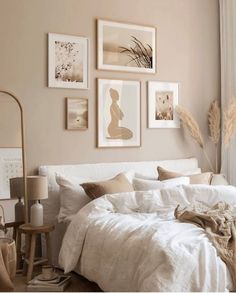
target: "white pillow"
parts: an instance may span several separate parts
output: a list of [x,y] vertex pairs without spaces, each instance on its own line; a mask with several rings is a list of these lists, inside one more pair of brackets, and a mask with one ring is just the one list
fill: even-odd
[[[77,177],[73,176],[67,177],[61,174],[56,174],[56,181],[60,188],[60,208],[58,216],[57,215],[58,222],[70,221],[71,216],[75,214],[88,203],[92,200],[87,196],[84,190],[80,185],[80,184],[88,182],[93,182],[97,181],[89,178]],[[131,184],[133,180],[134,176],[134,172],[135,171],[131,170],[123,173],[127,178]],[[104,178],[105,180],[109,178]]]
[[190,184],[190,180],[189,177],[177,177],[179,178],[175,178],[162,181],[154,180],[147,180],[138,178],[134,178],[133,181],[133,186],[135,191],[145,191],[152,190],[161,189],[178,186],[179,185],[185,185]]
[[67,221],[70,217],[71,216],[75,214],[83,207],[92,200],[86,195],[86,194],[84,190],[80,185],[80,184],[91,181],[87,178],[77,177],[65,177],[62,175],[56,174],[56,181],[57,183],[60,187],[60,209],[59,213],[57,217],[59,223],[65,221]]

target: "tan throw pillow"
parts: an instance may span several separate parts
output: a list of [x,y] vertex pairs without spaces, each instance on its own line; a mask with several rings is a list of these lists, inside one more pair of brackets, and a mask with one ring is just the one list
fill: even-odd
[[190,184],[205,184],[210,185],[211,180],[212,176],[212,172],[207,172],[198,174],[190,175],[185,175],[180,173],[169,171],[159,166],[158,165],[157,169],[159,176],[159,178],[158,179],[162,181],[164,180],[181,177],[185,176],[190,178]]
[[96,182],[90,182],[81,184],[81,185],[84,189],[86,193],[91,199],[95,199],[105,194],[110,194],[122,192],[129,192],[134,191],[132,184],[129,181],[126,176],[122,173],[119,174],[111,179],[106,181]]

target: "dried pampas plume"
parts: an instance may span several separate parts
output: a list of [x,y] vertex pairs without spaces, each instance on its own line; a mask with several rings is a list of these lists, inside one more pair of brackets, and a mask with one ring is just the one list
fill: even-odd
[[204,146],[203,137],[197,122],[196,121],[187,110],[180,106],[176,106],[176,111],[178,114],[180,119],[184,125],[188,130],[193,139],[198,143],[201,148]]
[[221,118],[221,113],[219,105],[219,102],[216,100],[214,100],[211,104],[208,114],[208,124],[210,133],[210,137],[213,143],[216,145],[218,144],[220,138]]
[[224,140],[223,138],[224,146],[226,148],[228,147],[231,140],[236,133],[236,99],[234,98],[232,98],[224,114],[224,121],[223,134]]

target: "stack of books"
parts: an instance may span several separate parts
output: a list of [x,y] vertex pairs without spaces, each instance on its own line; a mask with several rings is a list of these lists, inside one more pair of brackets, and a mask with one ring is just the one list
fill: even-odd
[[71,280],[71,276],[67,275],[59,275],[55,278],[52,280],[42,280],[40,277],[41,275],[34,277],[28,284],[27,289],[28,292],[63,292],[69,284]]

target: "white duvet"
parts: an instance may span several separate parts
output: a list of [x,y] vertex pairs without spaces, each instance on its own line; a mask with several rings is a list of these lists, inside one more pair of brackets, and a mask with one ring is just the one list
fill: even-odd
[[174,218],[174,210],[178,204],[185,206],[199,201],[211,206],[220,201],[225,201],[232,204],[236,204],[236,188],[229,186],[217,186],[213,187],[196,185],[178,187],[154,191],[136,192],[107,195],[91,202],[75,215],[66,232],[60,253],[59,260],[61,266],[68,272],[75,269],[78,262],[80,274],[90,280],[95,282],[105,291],[227,291],[232,288],[231,279],[225,263],[217,255],[216,250],[206,235],[203,229],[188,223],[181,223]]

